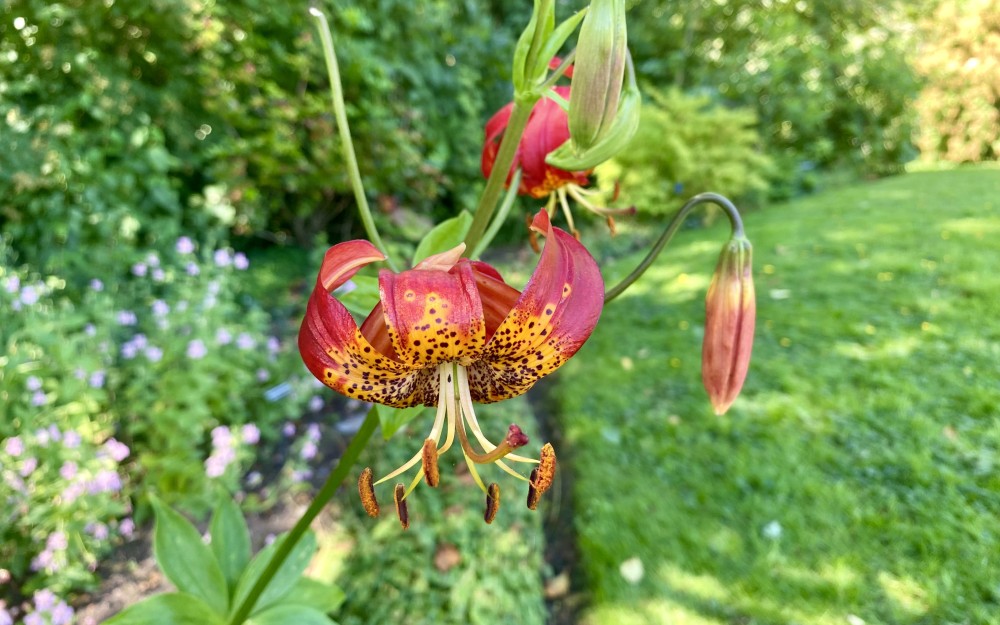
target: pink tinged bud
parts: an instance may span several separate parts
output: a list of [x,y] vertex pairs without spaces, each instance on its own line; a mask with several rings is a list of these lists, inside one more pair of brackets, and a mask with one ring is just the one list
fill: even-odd
[[716,414],[724,414],[739,394],[747,374],[752,348],[756,314],[751,266],[752,246],[745,237],[733,238],[723,247],[717,267],[708,290],[706,301],[706,316],[702,363],[703,382]]

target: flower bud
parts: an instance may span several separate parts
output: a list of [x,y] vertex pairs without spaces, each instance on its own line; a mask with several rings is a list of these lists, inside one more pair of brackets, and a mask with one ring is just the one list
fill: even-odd
[[569,103],[569,129],[576,150],[585,150],[591,147],[610,127],[617,114],[623,83],[627,51],[627,37],[625,13],[625,0],[593,0],[583,21],[578,41],[574,73]]
[[706,301],[706,315],[702,362],[702,372],[703,382],[716,414],[722,415],[736,399],[745,380],[751,355],[756,313],[751,266],[752,246],[745,237],[739,236],[733,238],[723,247],[716,270],[708,290]]

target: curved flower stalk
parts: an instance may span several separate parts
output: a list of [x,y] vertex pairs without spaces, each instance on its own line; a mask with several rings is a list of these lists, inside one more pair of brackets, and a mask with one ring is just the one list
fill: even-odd
[[[437,408],[434,421],[422,448],[409,461],[376,482],[368,469],[362,474],[358,487],[366,510],[374,517],[379,510],[373,487],[420,466],[408,487],[401,483],[394,487],[394,500],[403,527],[409,523],[406,499],[422,478],[432,487],[438,482],[437,457],[451,447],[457,437],[473,478],[487,495],[486,521],[492,521],[499,503],[499,486],[483,484],[475,465],[493,463],[514,476],[529,482],[529,507],[533,508],[542,492],[550,486],[556,459],[551,445],[543,446],[540,461],[510,453],[529,441],[515,424],[498,444],[486,437],[475,416],[474,403],[490,403],[520,395],[575,354],[593,331],[603,307],[604,285],[595,261],[579,242],[562,230],[552,226],[547,213],[541,210],[532,221],[532,229],[547,239],[537,266],[522,293],[505,283],[499,273],[488,264],[461,258],[465,245],[421,261],[414,269],[397,273],[383,269],[379,275],[380,301],[359,328],[345,307],[330,294],[365,265],[382,260],[383,255],[368,241],[352,241],[332,246],[326,254],[299,333],[299,349],[309,370],[329,387],[349,397],[395,407],[423,405]],[[537,465],[529,479],[514,470],[506,461]]]
[[[615,209],[600,206],[593,201],[600,193],[586,188],[592,170],[569,171],[547,164],[546,159],[549,154],[564,144],[570,137],[568,114],[553,97],[543,97],[534,105],[515,155],[511,171],[521,168],[522,176],[518,193],[536,198],[548,198],[546,210],[550,216],[554,214],[557,204],[561,207],[571,233],[578,237],[568,200],[571,198],[588,210],[605,218],[611,231],[615,231],[614,216],[635,213],[634,207]],[[481,161],[483,176],[489,177],[497,157],[499,146],[513,109],[513,102],[502,108],[488,120],[485,129],[485,140]],[[570,98],[570,86],[553,87],[555,96],[564,100]],[[572,78],[572,67],[565,73]],[[506,181],[510,185],[512,173]]]

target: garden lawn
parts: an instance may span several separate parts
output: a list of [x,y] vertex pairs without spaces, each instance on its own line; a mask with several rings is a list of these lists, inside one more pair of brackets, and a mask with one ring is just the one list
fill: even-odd
[[[970,169],[912,174],[839,190],[748,214],[745,225],[755,248],[758,325],[754,355],[744,393],[725,417],[713,416],[699,379],[704,294],[726,231],[722,222],[707,230],[682,232],[641,282],[608,307],[593,338],[560,374],[550,397],[565,437],[562,457],[574,477],[575,526],[588,605],[582,620],[588,624],[891,624],[1000,623],[1000,218],[1000,169]],[[625,275],[637,256],[605,265],[607,275]]]

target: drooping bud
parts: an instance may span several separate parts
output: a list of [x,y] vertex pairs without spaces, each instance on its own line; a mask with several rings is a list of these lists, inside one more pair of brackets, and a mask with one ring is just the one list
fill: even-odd
[[625,0],[592,0],[579,34],[574,73],[569,102],[569,129],[575,149],[582,151],[590,149],[611,125],[617,114],[622,89],[627,51],[627,35],[625,13]]
[[394,489],[394,499],[398,518],[403,529],[408,529],[409,525],[408,508],[405,499],[405,488],[403,484],[397,483]]
[[732,238],[722,249],[716,270],[709,287],[706,300],[706,315],[702,362],[702,372],[703,382],[716,414],[722,415],[735,400],[741,389],[747,373],[751,354],[755,324],[755,298],[751,267],[752,247],[746,237],[738,236]]
[[425,440],[422,450],[422,462],[423,474],[426,482],[430,487],[435,487],[439,484],[440,476],[438,465],[438,451],[436,443],[433,439],[429,438]]
[[486,497],[486,504],[485,508],[484,519],[487,524],[491,524],[495,518],[498,512],[500,503],[500,492],[499,485],[494,482],[489,485]]
[[366,467],[362,472],[359,478],[358,487],[360,498],[363,506],[367,514],[373,518],[379,516],[379,506],[375,496],[373,485],[373,473],[371,467]]

